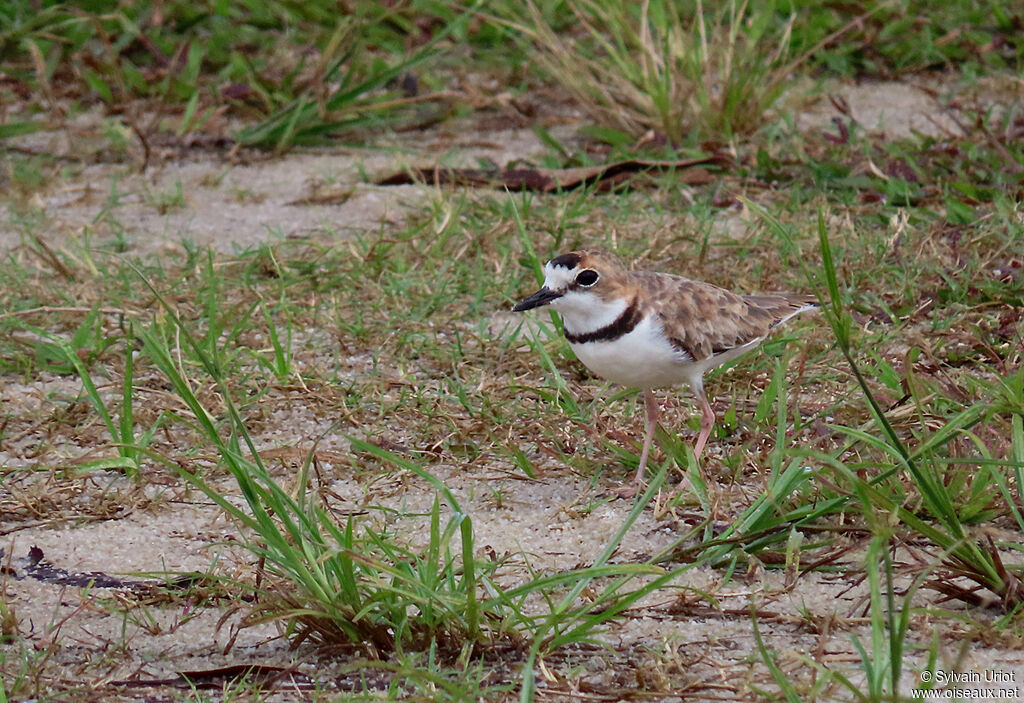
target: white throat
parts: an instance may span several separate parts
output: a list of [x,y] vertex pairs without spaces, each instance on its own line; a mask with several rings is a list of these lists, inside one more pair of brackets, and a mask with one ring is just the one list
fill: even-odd
[[616,321],[628,307],[629,301],[622,299],[603,300],[598,296],[587,291],[569,290],[561,297],[551,302],[551,306],[561,314],[566,330],[570,333],[576,335],[583,335],[600,329]]

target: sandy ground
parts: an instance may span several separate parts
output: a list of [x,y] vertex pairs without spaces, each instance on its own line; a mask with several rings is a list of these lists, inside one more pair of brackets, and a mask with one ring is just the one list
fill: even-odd
[[[32,578],[28,549],[40,547],[48,563],[72,573],[101,572],[139,580],[138,575],[209,571],[227,577],[250,568],[245,552],[233,544],[237,529],[201,496],[169,481],[139,488],[118,475],[101,473],[82,480],[81,493],[56,494],[53,500],[84,509],[79,522],[0,518],[4,570],[1,582],[25,635],[41,650],[56,642],[51,660],[64,665],[61,686],[100,691],[103,700],[170,700],[181,693],[167,687],[128,689],[109,685],[109,681],[168,678],[176,672],[248,663],[292,667],[331,690],[343,690],[359,680],[343,670],[347,659],[327,656],[306,645],[291,651],[274,623],[236,630],[243,613],[214,598],[201,603],[126,607],[132,596],[113,588],[85,589]],[[545,149],[530,129],[468,134],[455,125],[397,142],[388,150],[329,149],[305,151],[233,165],[217,154],[192,153],[136,174],[127,164],[93,163],[72,181],[39,196],[46,224],[36,230],[53,247],[80,239],[84,226],[103,220],[104,205],[115,191],[120,199],[109,237],[119,237],[134,255],[176,256],[182,239],[230,252],[276,238],[315,234],[343,238],[382,231],[430,204],[435,192],[423,186],[374,187],[365,180],[410,165],[474,165],[480,157],[502,164],[539,155]],[[783,669],[808,676],[798,657],[812,655],[856,679],[863,674],[850,635],[870,641],[865,619],[866,585],[855,577],[812,573],[786,584],[784,574],[755,569],[719,588],[720,573],[700,568],[681,577],[678,591],[632,611],[606,638],[610,648],[568,652],[546,672],[538,670],[541,694],[558,700],[580,681],[590,687],[575,699],[611,700],[621,688],[647,687],[666,691],[663,697],[728,700],[743,680],[770,686],[754,643],[748,605],[757,602],[765,643],[779,653]],[[484,458],[465,466],[430,466],[473,516],[480,549],[526,554],[536,570],[566,569],[592,560],[629,512],[628,501],[598,502],[594,510],[582,510],[601,490],[570,471],[553,467],[536,481],[501,479],[503,500],[496,506],[491,488],[513,468]],[[956,125],[936,112],[927,92],[877,83],[841,89],[859,124],[895,135],[911,131],[956,130]],[[397,473],[368,487],[326,462],[326,480],[345,505],[360,506],[371,491],[377,504],[413,511],[429,510],[434,494],[416,477]],[[71,377],[3,378],[0,385],[5,412],[49,413],[77,390]],[[961,651],[942,648],[946,670],[1006,672],[1024,691],[1024,652],[1004,642],[978,641]],[[263,446],[305,448],[334,422],[314,409],[295,407],[272,416],[257,438]],[[687,520],[655,517],[649,509],[632,529],[617,560],[624,562],[657,552],[677,539]],[[32,466],[30,434],[0,444],[0,465]],[[835,109],[822,99],[808,107],[798,121],[803,130],[829,129]],[[25,235],[8,212],[0,213],[0,249],[17,248]],[[914,615],[916,643],[925,649],[931,640],[928,614]],[[305,204],[303,200],[326,189],[346,195],[333,204]],[[343,434],[329,431],[319,444],[322,451],[346,449]],[[64,136],[34,137],[36,146],[62,152]],[[162,211],[154,202],[179,190],[185,203]],[[927,653],[922,649],[907,652],[905,666],[920,668]],[[88,443],[63,448],[69,459],[89,451]],[[904,677],[908,688],[918,682],[913,672]],[[715,603],[702,598],[702,592],[718,593]],[[9,481],[0,493],[18,490]]]

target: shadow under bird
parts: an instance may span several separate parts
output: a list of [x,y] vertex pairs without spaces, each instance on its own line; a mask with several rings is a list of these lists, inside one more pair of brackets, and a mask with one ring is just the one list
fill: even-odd
[[796,315],[818,306],[814,296],[795,294],[761,295],[740,295],[711,284],[667,273],[627,270],[615,256],[599,251],[572,251],[549,260],[544,267],[545,279],[542,288],[513,307],[516,313],[548,305],[561,315],[565,336],[578,359],[595,374],[614,383],[643,390],[647,416],[646,431],[637,474],[632,487],[621,493],[625,498],[636,494],[642,486],[651,444],[661,412],[652,389],[687,383],[692,388],[702,412],[701,430],[693,451],[698,462],[715,423],[715,414],[704,392],[703,374],[756,348],[774,329]]

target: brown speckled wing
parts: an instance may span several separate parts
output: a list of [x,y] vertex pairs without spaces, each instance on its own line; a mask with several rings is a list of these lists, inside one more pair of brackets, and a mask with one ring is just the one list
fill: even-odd
[[742,296],[745,301],[751,305],[767,311],[773,317],[772,328],[783,322],[799,311],[811,307],[818,307],[818,302],[814,296],[803,294],[780,294],[778,295],[748,295]]
[[814,303],[813,299],[806,296],[741,296],[713,285],[668,274],[649,272],[631,272],[631,276],[640,290],[648,296],[648,304],[654,308],[670,341],[694,360],[699,361],[767,336],[774,326],[807,305]]

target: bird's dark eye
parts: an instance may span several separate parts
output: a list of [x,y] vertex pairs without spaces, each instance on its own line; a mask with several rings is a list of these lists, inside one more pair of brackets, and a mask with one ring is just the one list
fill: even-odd
[[599,280],[599,275],[596,271],[587,269],[578,274],[575,280],[575,283],[581,286],[588,287],[592,286]]

